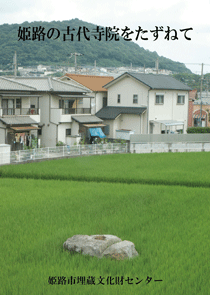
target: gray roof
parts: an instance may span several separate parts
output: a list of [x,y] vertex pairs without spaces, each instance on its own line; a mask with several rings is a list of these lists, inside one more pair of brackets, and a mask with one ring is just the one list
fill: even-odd
[[106,106],[97,112],[96,115],[97,116],[102,119],[110,120],[114,120],[118,115],[123,114],[134,114],[139,115],[143,113],[147,108],[145,107],[122,107]]
[[104,121],[102,120],[96,116],[92,115],[79,115],[77,116],[72,116],[72,117],[76,122],[84,124],[87,123],[85,124],[92,123],[100,123]]
[[0,90],[12,90],[27,91],[36,90],[36,88],[29,86],[28,86],[23,83],[17,82],[19,81],[14,81],[11,79],[6,78],[4,77],[0,77]]
[[69,83],[54,79],[55,78],[49,77],[17,77],[13,78],[13,81],[17,81],[34,88],[38,91],[46,91],[65,92],[79,92],[81,93],[88,92],[87,90],[82,87],[77,86]]
[[23,125],[38,124],[35,120],[32,119],[28,116],[10,116],[12,117],[7,116],[7,117],[0,118],[0,119],[4,124],[9,125]]
[[157,89],[176,90],[187,90],[187,91],[191,90],[191,88],[183,83],[168,75],[156,74],[148,74],[138,73],[126,72],[112,81],[105,85],[104,86],[106,89],[110,86],[125,75],[128,75],[132,77],[146,85],[150,88],[153,89]]

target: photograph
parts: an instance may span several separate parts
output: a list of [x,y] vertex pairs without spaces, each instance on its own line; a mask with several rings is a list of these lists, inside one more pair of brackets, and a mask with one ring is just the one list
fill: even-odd
[[210,0],[191,1],[187,0],[132,1],[60,0],[12,1],[1,0],[0,19],[0,198],[1,250],[0,293],[4,295],[55,295],[59,294],[116,295],[138,294],[151,295],[210,295],[210,253],[209,249],[210,183]]

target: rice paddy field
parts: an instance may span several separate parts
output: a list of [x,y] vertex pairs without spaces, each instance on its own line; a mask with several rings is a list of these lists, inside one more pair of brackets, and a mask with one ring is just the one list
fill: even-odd
[[[205,295],[210,294],[210,249],[209,245],[210,237],[209,223],[210,219],[210,153],[178,153],[174,154],[135,154],[92,156],[25,164],[0,166],[1,250],[0,293],[16,295],[34,294],[100,294]],[[70,237],[77,234],[111,234],[134,243],[139,256],[133,259],[123,261],[72,254],[63,250],[63,243]]]

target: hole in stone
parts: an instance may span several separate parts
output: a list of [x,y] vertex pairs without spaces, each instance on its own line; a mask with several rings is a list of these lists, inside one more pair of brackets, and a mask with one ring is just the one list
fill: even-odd
[[96,236],[95,239],[98,240],[105,240],[106,238],[106,237],[102,235],[103,236]]

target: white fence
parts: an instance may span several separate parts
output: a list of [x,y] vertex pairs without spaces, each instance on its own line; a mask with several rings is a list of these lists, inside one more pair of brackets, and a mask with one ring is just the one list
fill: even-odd
[[[13,151],[9,153],[0,153],[0,159],[10,159],[10,163],[17,163],[26,161],[55,158],[64,157],[78,156],[85,155],[92,155],[96,154],[100,155],[104,154],[121,153],[128,153],[128,147],[127,143],[108,143],[106,144],[101,144],[81,145],[63,146],[57,147],[53,147],[30,149],[25,150]],[[4,163],[0,161],[0,165]]]
[[130,146],[130,152],[133,153],[153,153],[174,152],[193,152],[210,151],[210,142],[199,143],[193,142],[181,142],[167,143],[159,142],[161,143],[155,142],[151,142],[149,143],[131,143]]
[[10,145],[6,144],[0,144],[0,165],[2,164],[6,164],[10,163]]
[[[28,161],[38,160],[43,159],[51,159],[55,158],[76,156],[87,155],[97,155],[119,153],[128,153],[128,143],[108,143],[106,144],[77,145],[56,147],[39,148],[28,150],[24,150],[9,152],[0,152],[0,165],[4,165],[6,163],[18,163]],[[190,143],[188,142],[162,143],[155,142],[151,143],[130,143],[130,153],[152,153],[175,152],[191,152],[210,151],[210,142],[198,143],[194,142]]]

